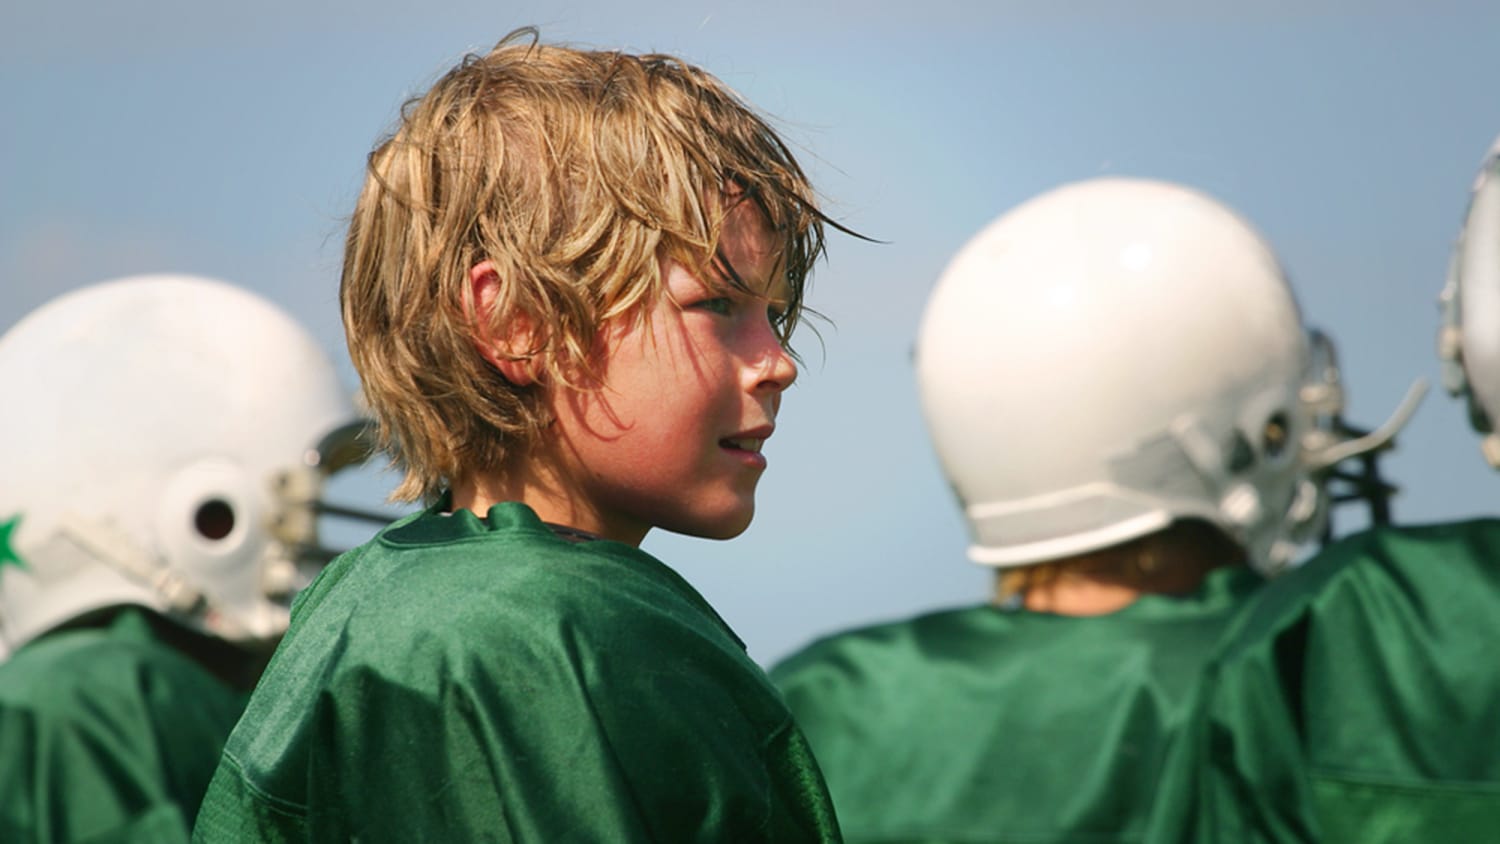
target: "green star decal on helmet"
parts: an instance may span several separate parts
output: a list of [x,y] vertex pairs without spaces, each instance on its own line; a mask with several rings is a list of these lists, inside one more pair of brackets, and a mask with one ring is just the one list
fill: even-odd
[[0,523],[0,567],[11,564],[23,569],[28,568],[26,564],[15,551],[13,547],[11,537],[22,516],[18,514],[5,521]]

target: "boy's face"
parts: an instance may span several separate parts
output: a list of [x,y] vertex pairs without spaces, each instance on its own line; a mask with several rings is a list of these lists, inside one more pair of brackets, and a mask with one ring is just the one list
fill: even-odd
[[782,393],[797,377],[797,366],[780,344],[771,317],[784,309],[787,293],[777,250],[779,242],[753,202],[740,202],[729,212],[719,251],[752,293],[705,282],[675,262],[666,266],[667,295],[649,309],[649,320],[619,319],[602,330],[601,389],[556,391],[550,398],[558,441],[558,479],[568,500],[571,526],[636,545],[653,526],[701,537],[727,538],[740,534],[752,521],[756,485],[767,464],[760,444],[771,435]]

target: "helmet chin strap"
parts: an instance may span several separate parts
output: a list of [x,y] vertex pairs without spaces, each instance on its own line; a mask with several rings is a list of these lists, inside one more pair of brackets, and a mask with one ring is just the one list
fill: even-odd
[[[264,631],[257,633],[223,603],[161,557],[147,552],[134,538],[108,520],[90,519],[69,512],[55,534],[81,550],[86,556],[116,570],[163,600],[165,612],[180,619],[192,619],[204,632],[233,643],[250,643],[265,639]],[[304,585],[296,560],[306,558],[327,561],[339,552],[321,547],[317,540],[317,517],[324,513],[387,524],[393,517],[322,503],[321,495],[328,468],[322,460],[314,464],[282,471],[272,477],[272,513],[267,524],[268,540],[259,562],[258,590],[260,599],[284,600]],[[347,460],[334,469],[357,460]]]
[[92,558],[112,567],[145,586],[165,600],[167,612],[174,616],[202,619],[205,628],[218,637],[234,642],[251,639],[250,632],[206,593],[161,560],[143,551],[131,537],[108,521],[92,520],[70,514],[60,524],[57,533],[85,551]]
[[[1407,424],[1427,392],[1429,384],[1420,377],[1410,388],[1389,419],[1374,431],[1365,431],[1350,425],[1337,414],[1331,420],[1332,427],[1322,441],[1305,450],[1305,459],[1314,472],[1320,473],[1330,488],[1330,502],[1333,506],[1362,502],[1368,506],[1371,525],[1391,524],[1390,500],[1399,489],[1381,475],[1379,457],[1390,448],[1396,436]],[[1332,525],[1330,521],[1325,525],[1321,542],[1326,545],[1332,538]],[[1348,464],[1356,461],[1358,467],[1350,468]]]
[[[1327,447],[1306,455],[1305,460],[1310,469],[1316,470],[1329,468],[1347,459],[1386,447],[1407,424],[1428,391],[1428,384],[1426,378],[1418,378],[1412,385],[1387,421],[1373,431],[1356,435],[1346,439],[1340,439]],[[1345,431],[1352,434],[1357,430],[1346,426]]]

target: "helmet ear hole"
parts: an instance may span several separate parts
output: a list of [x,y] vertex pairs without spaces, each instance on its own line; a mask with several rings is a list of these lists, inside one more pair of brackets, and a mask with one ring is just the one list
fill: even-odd
[[222,540],[233,532],[235,524],[235,514],[233,509],[224,499],[214,498],[201,503],[194,514],[194,525],[197,531],[202,537],[215,541]]
[[1285,450],[1290,438],[1290,426],[1287,414],[1279,411],[1269,418],[1263,430],[1263,453],[1269,458],[1279,457]]

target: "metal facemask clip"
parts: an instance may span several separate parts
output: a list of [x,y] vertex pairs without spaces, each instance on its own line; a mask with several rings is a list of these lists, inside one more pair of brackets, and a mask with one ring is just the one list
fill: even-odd
[[333,430],[304,454],[302,465],[280,471],[273,479],[274,512],[271,519],[271,533],[295,558],[326,562],[346,550],[329,548],[321,544],[318,534],[319,517],[328,516],[383,526],[395,520],[396,515],[326,502],[321,498],[328,479],[342,470],[363,464],[375,454],[373,422],[362,420],[348,423]]

